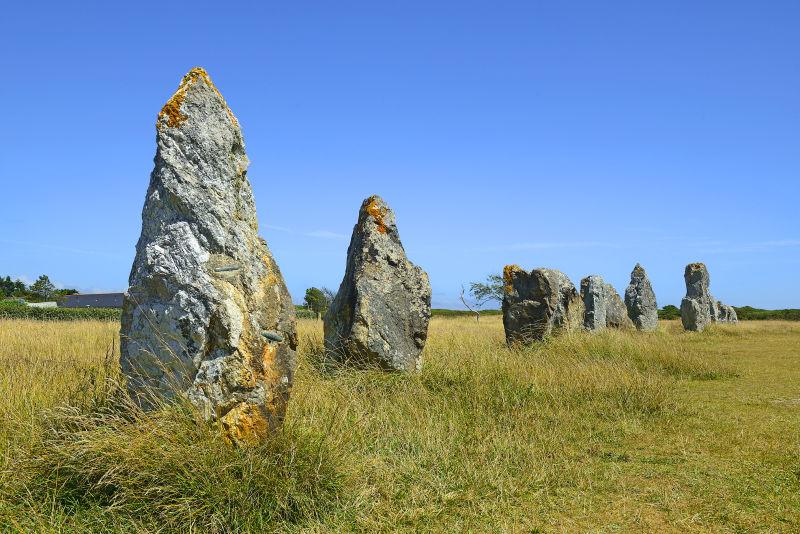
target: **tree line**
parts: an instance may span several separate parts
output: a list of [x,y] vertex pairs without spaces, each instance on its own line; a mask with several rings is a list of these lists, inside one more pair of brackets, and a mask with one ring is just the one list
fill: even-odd
[[10,276],[0,277],[0,298],[13,298],[22,299],[30,302],[57,301],[62,299],[67,295],[71,295],[79,293],[76,289],[57,289],[48,276],[43,274],[37,278],[37,280],[28,286],[20,279],[12,280]]

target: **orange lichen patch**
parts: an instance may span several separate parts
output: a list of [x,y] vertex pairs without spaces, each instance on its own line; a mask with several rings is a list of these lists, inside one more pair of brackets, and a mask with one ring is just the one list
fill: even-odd
[[260,408],[250,403],[240,403],[228,412],[220,421],[224,434],[224,438],[230,443],[239,446],[256,444],[261,441],[267,436],[269,429],[269,421]]
[[506,265],[503,270],[504,288],[506,294],[509,294],[513,292],[513,275],[514,271],[522,269],[517,265],[513,264],[511,265]]
[[163,118],[167,117],[167,127],[174,128],[179,126],[188,119],[188,115],[181,112],[180,109],[182,103],[185,95],[185,90],[179,89],[164,106],[159,113],[156,125],[157,129],[160,129],[163,123]]
[[276,371],[276,363],[277,345],[271,343],[267,343],[264,348],[262,355],[261,367],[262,369],[262,379],[269,383],[278,383],[278,374]]
[[178,127],[188,119],[188,115],[182,113],[180,109],[189,87],[201,79],[206,83],[206,85],[215,91],[225,105],[227,114],[234,125],[238,127],[238,121],[228,106],[221,94],[213,83],[205,70],[200,67],[195,67],[188,72],[183,78],[178,88],[159,113],[156,126],[159,130],[162,125],[162,119],[166,117],[168,127],[173,128]]
[[385,234],[388,231],[383,219],[386,214],[387,210],[385,207],[380,206],[376,197],[374,196],[369,198],[366,210],[374,219],[378,227],[378,231]]

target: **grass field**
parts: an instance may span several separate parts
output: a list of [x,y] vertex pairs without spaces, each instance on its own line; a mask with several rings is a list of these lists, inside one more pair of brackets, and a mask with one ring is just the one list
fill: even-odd
[[715,327],[701,334],[683,334],[677,322],[664,322],[656,334],[613,332],[567,335],[527,349],[506,349],[500,317],[433,319],[422,373],[413,376],[349,370],[329,371],[320,364],[322,324],[312,320],[299,321],[301,347],[295,387],[284,431],[260,447],[235,450],[224,445],[215,428],[198,422],[185,406],[173,406],[145,414],[127,404],[116,387],[116,323],[0,321],[0,531],[253,532],[269,531],[678,532],[800,532],[800,323],[763,321]]

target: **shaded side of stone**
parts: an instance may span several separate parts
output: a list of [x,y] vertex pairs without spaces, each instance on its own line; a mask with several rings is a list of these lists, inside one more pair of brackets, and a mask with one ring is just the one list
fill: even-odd
[[633,328],[633,324],[628,315],[626,306],[616,289],[611,284],[605,283],[606,315],[606,326],[610,328],[627,329]]
[[528,344],[561,332],[573,330],[580,327],[583,321],[583,307],[580,297],[573,284],[565,274],[557,270],[540,268],[528,272],[515,265],[509,265],[504,268],[504,297],[502,305],[504,328],[508,344],[519,343]]
[[431,302],[431,290],[427,274],[407,259],[396,225],[394,213],[380,197],[372,196],[362,203],[348,249],[345,274],[336,296],[324,318],[325,342],[326,354],[335,361],[363,367],[375,367],[396,371],[416,371],[422,367],[422,352],[427,339]]

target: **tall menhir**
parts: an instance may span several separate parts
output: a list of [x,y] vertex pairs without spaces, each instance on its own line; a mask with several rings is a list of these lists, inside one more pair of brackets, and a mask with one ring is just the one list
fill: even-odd
[[246,171],[249,164],[239,123],[203,68],[191,69],[157,117],[155,168],[151,175],[142,216],[142,227],[123,308],[121,338],[121,364],[131,395],[147,407],[160,397],[184,396],[199,409],[207,420],[218,421],[227,440],[239,444],[257,441],[283,421],[295,364],[296,339],[294,308],[280,272],[264,240],[258,236],[255,204]]

